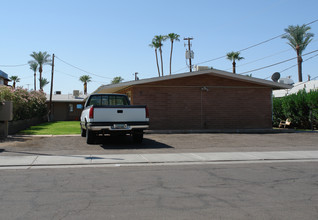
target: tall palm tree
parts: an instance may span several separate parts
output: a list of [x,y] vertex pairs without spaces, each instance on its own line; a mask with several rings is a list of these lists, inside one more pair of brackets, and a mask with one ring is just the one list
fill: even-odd
[[171,76],[171,71],[172,59],[173,45],[174,41],[180,41],[179,36],[180,38],[180,35],[173,33],[171,33],[166,36],[169,40],[170,38],[171,45],[170,60],[170,74]]
[[161,62],[161,73],[162,77],[164,75],[163,68],[163,62],[162,51],[163,41],[165,41],[167,39],[166,36],[160,35],[156,35],[153,40],[154,41],[158,43],[160,56]]
[[45,78],[41,78],[40,81],[40,87],[41,89],[39,90],[43,91],[43,89],[48,83],[49,85],[49,81]]
[[39,71],[40,75],[39,79],[40,85],[40,89],[42,90],[41,82],[43,69],[43,65],[48,64],[50,64],[51,63],[50,56],[47,52],[41,52],[41,51],[37,53],[35,52],[34,52],[31,54],[30,55],[38,65],[39,67]]
[[34,91],[36,91],[36,72],[38,68],[38,63],[34,61],[30,61],[28,62],[30,66],[31,71],[32,69],[34,73]]
[[79,80],[84,83],[84,93],[86,96],[87,92],[87,83],[90,82],[91,82],[91,77],[87,75],[82,75]]
[[239,60],[237,61],[244,59],[244,57],[240,57],[240,52],[236,52],[232,51],[232,52],[227,53],[227,59],[232,61],[233,68],[233,72],[235,75],[236,71],[236,62],[234,61]]
[[281,38],[286,39],[290,42],[286,43],[288,44],[296,51],[297,55],[298,72],[299,82],[302,82],[302,61],[303,63],[302,57],[302,53],[310,42],[311,42],[314,35],[313,33],[308,33],[308,31],[312,28],[308,26],[304,25],[300,26],[299,25],[295,26],[291,25],[287,27],[289,28],[284,29],[286,33],[283,37]]
[[155,51],[156,61],[158,72],[159,78],[160,76],[160,72],[158,60],[157,50],[159,47],[159,43],[157,42],[158,41],[152,40],[151,44],[149,44],[150,47],[155,48]]
[[13,81],[13,87],[15,90],[16,84],[16,82],[20,82],[20,78],[17,76],[11,76],[10,79],[11,80]]

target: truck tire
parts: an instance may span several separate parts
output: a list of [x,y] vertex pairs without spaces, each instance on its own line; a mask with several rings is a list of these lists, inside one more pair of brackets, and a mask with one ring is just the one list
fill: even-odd
[[86,129],[83,129],[81,126],[81,137],[86,137]]
[[86,143],[89,144],[93,144],[94,142],[94,135],[93,131],[90,131],[90,130],[86,128]]
[[139,133],[134,133],[132,134],[133,138],[133,142],[136,143],[140,144],[141,142],[142,144],[143,138],[143,132],[137,132]]

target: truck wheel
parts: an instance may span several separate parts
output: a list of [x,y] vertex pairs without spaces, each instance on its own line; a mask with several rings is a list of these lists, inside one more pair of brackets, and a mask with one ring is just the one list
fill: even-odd
[[81,126],[81,137],[86,137],[86,129],[83,129]]
[[86,143],[89,144],[93,144],[94,142],[94,133],[88,129],[86,129]]
[[134,143],[142,143],[143,139],[143,133],[134,133],[132,134]]

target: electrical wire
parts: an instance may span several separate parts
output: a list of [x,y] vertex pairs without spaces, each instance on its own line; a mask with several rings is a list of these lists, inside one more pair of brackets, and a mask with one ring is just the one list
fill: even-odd
[[26,64],[22,64],[12,65],[0,65],[0,67],[16,67],[25,66],[29,64],[27,62]]
[[112,79],[109,77],[107,77],[95,74],[82,69],[78,67],[67,62],[56,56],[54,57],[56,58],[62,62],[74,68],[86,73],[96,76],[101,78]]
[[[261,42],[247,47],[240,50],[237,51],[240,52],[241,52],[258,46],[271,41],[280,37],[284,36],[287,33],[283,33],[283,34],[278,35],[267,40],[265,40]],[[197,65],[205,63],[210,62],[221,59],[226,57],[226,55],[222,56],[215,58],[205,61],[194,64]],[[314,23],[318,21],[318,19],[315,20],[310,22],[304,25],[306,25],[306,26]]]
[[[257,71],[268,68],[274,66],[290,61],[295,59],[298,57],[293,57],[295,58],[292,58],[276,63],[266,66],[259,68],[244,72],[239,74],[240,75],[252,72]],[[309,54],[317,52],[318,50],[313,50],[315,51],[312,51],[308,53],[301,55],[304,56],[309,55]]]

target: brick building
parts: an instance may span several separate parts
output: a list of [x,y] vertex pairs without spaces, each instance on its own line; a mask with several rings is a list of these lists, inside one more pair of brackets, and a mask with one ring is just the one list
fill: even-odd
[[211,129],[268,129],[272,128],[272,90],[292,88],[290,86],[269,81],[213,69],[203,71],[179,74],[168,76],[128,82],[118,84],[101,86],[94,93],[116,93],[127,94],[130,98],[132,104],[147,104],[150,114],[150,129],[188,130]]

